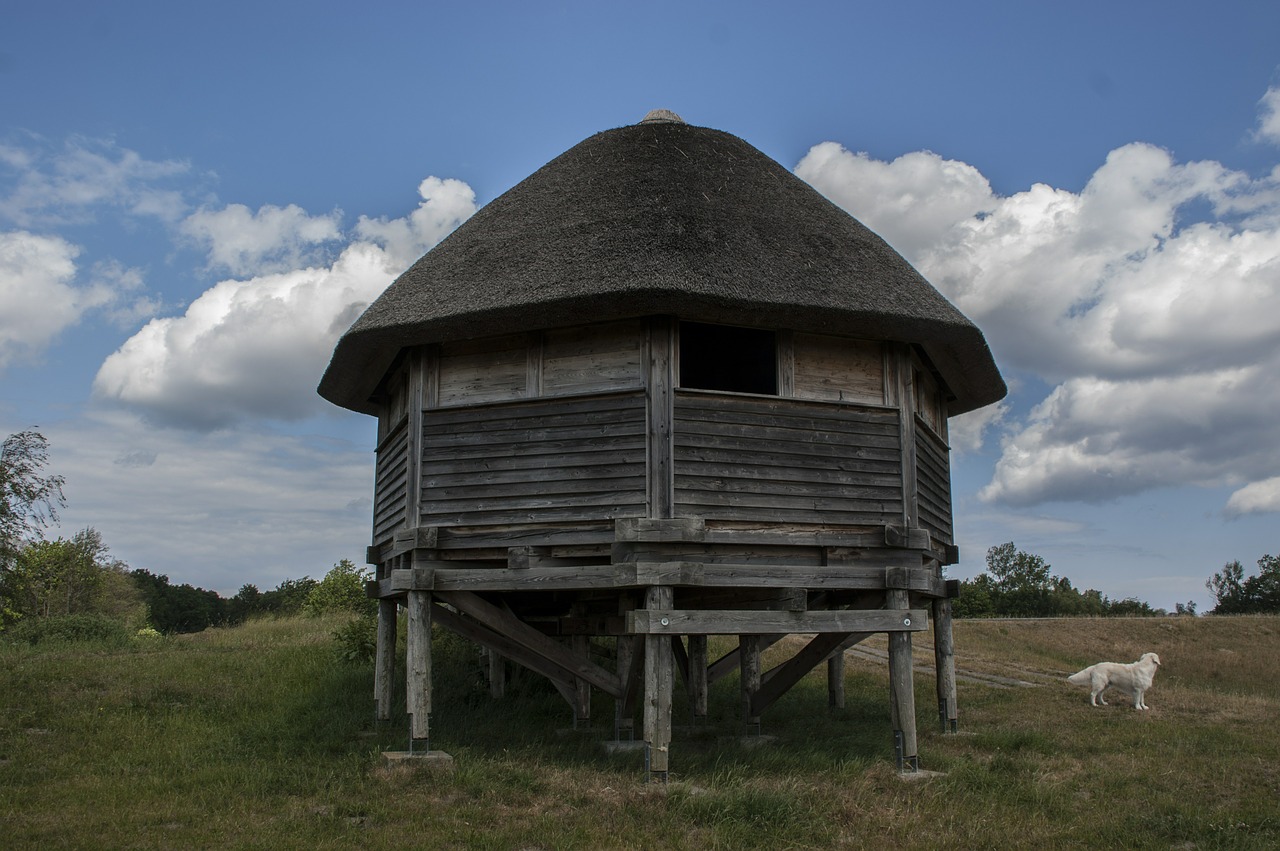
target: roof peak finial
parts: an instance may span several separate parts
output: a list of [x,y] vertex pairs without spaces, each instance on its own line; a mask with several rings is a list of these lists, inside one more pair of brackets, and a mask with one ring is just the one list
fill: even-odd
[[663,123],[677,123],[682,124],[686,123],[680,116],[671,110],[663,109],[654,109],[647,113],[640,123],[642,124]]

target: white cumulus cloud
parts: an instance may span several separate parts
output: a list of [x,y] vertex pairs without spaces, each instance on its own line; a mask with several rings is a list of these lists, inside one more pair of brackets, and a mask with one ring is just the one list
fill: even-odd
[[[333,263],[221,281],[194,300],[183,315],[153,319],[103,362],[94,383],[95,396],[132,408],[156,421],[181,427],[206,430],[224,427],[246,418],[301,419],[326,409],[315,389],[339,336],[408,264],[474,212],[474,195],[466,183],[430,178],[421,185],[422,203],[405,220],[361,220],[357,230],[363,240],[349,243]],[[251,214],[244,210],[202,221],[228,227],[221,240],[209,243],[225,246],[227,261],[252,266],[296,243],[297,234],[316,224],[315,234],[328,238],[327,220],[288,209]],[[251,231],[255,221],[265,223],[268,234],[252,248],[249,238],[233,237]]]
[[1258,125],[1255,131],[1255,136],[1258,140],[1275,144],[1280,144],[1280,86],[1272,86],[1267,91],[1259,103],[1259,116]]
[[1165,150],[1139,142],[1114,150],[1079,192],[1039,184],[1007,197],[996,196],[973,167],[924,152],[881,163],[826,142],[812,149],[795,171],[893,244],[984,331],[1004,371],[1038,378],[1018,386],[1050,388],[1040,398],[1016,397],[1031,413],[1020,418],[1003,411],[956,424],[957,449],[974,449],[994,421],[1003,430],[1002,455],[983,498],[1022,506],[1057,500],[1099,501],[1163,486],[1225,486],[1239,488],[1229,509],[1236,512],[1280,509],[1262,483],[1280,474],[1280,309],[1280,168],[1256,179],[1213,162],[1178,162]]
[[476,210],[475,192],[465,182],[455,179],[445,179],[429,176],[420,183],[418,190],[421,201],[418,206],[409,216],[391,220],[361,216],[356,227],[356,234],[361,238],[380,245],[387,251],[389,264],[402,269],[416,261],[426,250],[440,241]]
[[137,271],[116,264],[96,265],[83,283],[76,262],[81,249],[60,237],[36,234],[20,230],[0,233],[0,370],[17,361],[38,357],[64,330],[80,322],[87,312],[102,309],[116,316],[145,314],[151,303],[144,297],[136,297],[142,281]]
[[169,185],[178,178],[189,178],[190,166],[181,160],[154,161],[107,141],[75,137],[57,149],[34,137],[25,144],[0,144],[0,165],[12,176],[11,186],[0,198],[0,216],[23,228],[90,220],[102,209],[111,209],[126,216],[152,218],[168,223],[176,222],[188,207],[182,189]]
[[281,207],[267,205],[254,212],[242,204],[232,204],[219,209],[203,208],[186,217],[178,227],[181,233],[207,250],[210,267],[224,269],[233,275],[240,276],[277,272],[305,265],[314,247],[340,239],[341,214],[336,212],[323,216],[312,216],[296,205]]

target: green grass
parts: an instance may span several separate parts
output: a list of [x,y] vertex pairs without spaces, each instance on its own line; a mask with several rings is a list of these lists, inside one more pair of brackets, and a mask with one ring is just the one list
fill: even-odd
[[[407,744],[403,716],[380,729],[372,723],[372,670],[339,661],[333,620],[258,621],[241,627],[129,644],[0,645],[0,842],[6,848],[461,848],[524,849],[667,848],[1013,848],[1017,847],[1266,848],[1280,846],[1280,745],[1273,731],[1280,714],[1280,618],[1253,618],[981,622],[958,622],[955,639],[961,669],[1016,676],[1039,685],[1010,689],[960,682],[961,736],[937,732],[931,676],[916,676],[921,765],[946,775],[908,784],[894,772],[884,665],[850,657],[844,710],[827,708],[823,670],[811,675],[763,716],[774,746],[747,749],[739,740],[737,683],[731,677],[712,690],[712,723],[698,730],[683,726],[686,707],[678,700],[670,785],[645,784],[639,755],[607,756],[599,745],[611,729],[612,703],[598,697],[594,730],[570,732],[568,708],[550,686],[531,674],[514,677],[505,701],[489,700],[475,648],[455,639],[439,640],[433,745],[456,757],[452,774],[384,763],[380,752]],[[1099,659],[1131,660],[1149,649],[1165,661],[1144,714],[1122,705],[1091,708],[1086,690],[1065,684],[1064,675]],[[794,651],[795,639],[769,650],[767,665]],[[928,635],[917,641],[920,662],[930,658]]]

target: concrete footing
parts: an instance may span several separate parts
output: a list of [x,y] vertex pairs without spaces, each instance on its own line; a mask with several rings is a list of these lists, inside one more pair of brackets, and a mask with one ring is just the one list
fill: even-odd
[[386,751],[382,753],[383,760],[389,764],[419,766],[442,771],[452,772],[455,767],[453,757],[446,752],[433,750],[426,751]]

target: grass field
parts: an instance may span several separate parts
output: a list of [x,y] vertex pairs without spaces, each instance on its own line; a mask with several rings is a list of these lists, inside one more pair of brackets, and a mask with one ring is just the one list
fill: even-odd
[[[672,783],[645,785],[639,755],[607,756],[600,744],[611,731],[611,702],[598,700],[594,730],[573,732],[563,699],[535,676],[516,677],[504,702],[489,700],[474,647],[441,637],[433,745],[456,757],[452,774],[388,765],[380,752],[406,746],[403,718],[379,730],[372,722],[372,670],[338,661],[331,620],[258,621],[238,628],[138,642],[127,647],[0,645],[0,848],[144,848],[1016,848],[1034,847],[1280,848],[1280,617],[957,622],[958,667],[976,676],[959,682],[961,734],[939,733],[931,675],[917,674],[921,765],[946,775],[907,783],[896,775],[888,719],[887,674],[874,642],[848,657],[845,710],[826,707],[825,670],[819,669],[764,715],[772,746],[745,747],[739,737],[737,680],[725,680],[713,689],[711,726],[678,729],[672,748]],[[1122,704],[1091,708],[1086,689],[1065,684],[1065,675],[1099,659],[1131,661],[1151,649],[1165,661],[1143,713]],[[994,674],[1031,684],[1001,688],[981,679]],[[919,662],[931,662],[929,637],[917,641]],[[794,649],[794,643],[770,649],[767,664]]]

